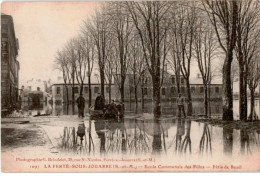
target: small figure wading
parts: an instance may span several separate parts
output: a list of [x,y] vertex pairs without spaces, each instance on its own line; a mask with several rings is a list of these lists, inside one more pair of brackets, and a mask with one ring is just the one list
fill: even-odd
[[76,101],[78,106],[78,117],[84,117],[84,112],[85,104],[85,100],[83,96],[81,94]]
[[184,99],[180,93],[178,98],[177,98],[178,112],[178,117],[181,118],[181,114],[183,111],[184,118],[186,118],[186,116],[184,106]]

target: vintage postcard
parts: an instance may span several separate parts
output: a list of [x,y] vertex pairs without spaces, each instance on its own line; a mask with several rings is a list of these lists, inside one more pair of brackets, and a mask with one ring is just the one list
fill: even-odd
[[137,1],[37,2],[2,2],[1,8],[1,172],[9,172],[182,172],[224,172],[259,171],[260,167],[260,56],[260,0],[199,0]]

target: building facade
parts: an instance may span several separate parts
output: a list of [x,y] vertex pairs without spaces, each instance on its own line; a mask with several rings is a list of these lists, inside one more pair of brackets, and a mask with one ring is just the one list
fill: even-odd
[[[161,88],[161,100],[164,101],[174,101],[178,97],[177,84],[176,77],[175,75],[165,71],[163,75],[163,82]],[[152,78],[148,72],[148,71],[144,74],[143,83],[138,83],[137,89],[138,101],[141,101],[142,93],[143,91],[144,99],[145,100],[150,102],[153,98],[153,93]],[[194,77],[190,79],[190,85],[192,100],[203,100],[204,98],[204,87],[202,81],[202,79],[198,73],[197,77]],[[134,80],[133,75],[129,74],[127,77],[125,85],[125,97],[126,101],[134,101],[135,96],[134,89]],[[210,86],[210,95],[211,99],[218,99],[220,100],[222,96],[222,84],[214,80]],[[184,98],[186,96],[187,90],[186,82],[182,75],[181,77],[180,75],[179,85],[180,83],[180,92]]]
[[[68,92],[68,100],[67,97],[67,93],[66,89],[65,84],[60,83],[58,84],[53,84],[52,86],[52,90],[53,102],[60,103],[71,103],[72,101],[72,92],[74,92],[75,100],[74,98],[75,102],[80,95],[80,85],[76,84],[75,83],[73,88],[71,85],[67,84]],[[92,101],[95,101],[96,98],[101,91],[100,84],[95,83],[91,84]],[[83,97],[84,97],[86,102],[88,101],[89,97],[89,93],[88,84],[84,84],[83,89]],[[111,99],[118,99],[119,94],[118,93],[115,89],[115,87],[113,83],[111,86]],[[109,88],[107,84],[105,84],[105,97],[106,101],[108,101],[109,95]]]
[[19,47],[18,43],[18,39],[16,38],[12,16],[8,15],[2,13],[1,16],[1,104],[2,112],[7,110],[12,106],[17,105],[19,100],[18,96],[19,88],[18,90],[19,72],[19,63],[17,59]]

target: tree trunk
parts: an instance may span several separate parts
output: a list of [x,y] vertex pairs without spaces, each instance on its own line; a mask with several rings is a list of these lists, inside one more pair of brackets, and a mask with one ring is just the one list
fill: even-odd
[[247,73],[245,73],[244,76],[244,103],[245,111],[244,109],[245,120],[247,120],[248,108],[247,110],[248,105],[247,98]]
[[91,77],[89,74],[88,79],[88,93],[89,95],[88,100],[89,98],[88,103],[88,108],[90,108],[92,103],[91,104],[92,99],[92,95],[91,86]]
[[153,106],[154,104],[153,113],[155,118],[159,118],[161,114],[160,99],[161,101],[160,90],[160,75],[155,75],[157,76],[153,76]]
[[109,105],[111,102],[111,81],[109,81]]
[[121,77],[120,87],[121,101],[124,102],[124,88],[125,78]]
[[207,85],[204,84],[204,112],[207,119],[208,117],[208,89]]
[[254,94],[254,90],[252,89],[250,89],[250,97],[251,95],[250,100],[250,112],[249,119],[251,122],[254,118],[255,113],[255,109],[254,108],[255,104],[254,99],[255,101]]
[[131,112],[131,100],[132,96],[131,93],[132,95],[131,87],[130,85],[129,90],[129,98],[130,110]]
[[211,84],[210,82],[208,89],[208,110],[209,118],[211,118]]
[[72,112],[74,116],[75,108],[75,100],[74,87],[75,83],[74,82],[74,78],[72,81]]
[[84,83],[81,83],[80,88],[80,95],[82,96],[83,95],[83,91]]
[[231,85],[231,64],[233,56],[232,54],[234,53],[230,52],[227,57],[230,57],[226,59],[223,66],[223,92],[222,96],[223,106],[223,115],[222,120],[234,121],[233,120],[233,101]]
[[192,116],[192,102],[191,93],[189,79],[186,79],[187,94],[187,102],[188,100],[187,104],[188,102],[187,109],[187,116]]
[[243,65],[241,65],[239,71],[240,71],[239,76],[239,95],[240,93],[239,98],[239,110],[240,120],[246,120],[247,118],[247,114],[245,114],[246,112],[247,107],[245,107],[246,103],[245,102],[245,92],[244,88],[245,88],[244,74],[244,70]]
[[176,74],[175,78],[176,82],[177,92],[179,95],[180,91],[180,78],[179,74]]
[[69,100],[68,86],[65,84],[66,96],[66,101],[65,101],[67,105]]
[[144,112],[144,88],[142,84],[141,88],[142,86],[141,91],[141,98],[142,108],[142,112]]
[[104,90],[105,86],[105,76],[104,69],[100,68],[100,75],[101,89],[101,94],[103,97],[105,101],[105,94]]
[[137,96],[138,92],[137,87],[136,85],[134,89],[135,93],[135,113],[138,113],[138,94]]

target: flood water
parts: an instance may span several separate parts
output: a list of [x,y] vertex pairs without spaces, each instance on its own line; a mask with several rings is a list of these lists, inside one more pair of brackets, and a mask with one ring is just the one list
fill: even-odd
[[[57,116],[66,117],[66,120],[54,121],[49,124],[41,125],[49,137],[52,143],[60,153],[67,154],[91,156],[121,156],[125,155],[138,156],[153,156],[158,154],[159,157],[190,156],[202,158],[207,157],[238,156],[236,157],[251,155],[256,152],[260,153],[260,136],[258,132],[250,132],[243,130],[230,129],[197,122],[186,119],[176,119],[174,115],[177,111],[173,104],[166,102],[162,104],[163,114],[168,115],[164,120],[156,121],[150,118],[153,115],[151,113],[152,104],[145,104],[145,111],[148,112],[143,115],[149,118],[133,118],[134,103],[131,105],[126,103],[126,111],[130,114],[126,114],[125,119],[120,121],[102,120],[90,120],[88,116],[83,120],[72,114],[77,114],[77,107],[74,108],[74,113],[71,105],[67,107],[63,105],[51,105],[43,103],[36,110],[31,106],[26,104],[23,106],[24,112],[32,115],[39,114],[49,114]],[[211,114],[221,116],[222,110],[221,102],[211,102]],[[193,112],[197,115],[203,114],[203,102],[195,102],[193,105]],[[238,103],[234,100],[235,120],[238,113]],[[259,99],[256,102],[256,110],[259,115]],[[84,109],[87,113],[87,108]]]
[[42,126],[53,143],[61,153],[68,154],[90,156],[122,156],[126,155],[137,156],[152,156],[157,155],[161,157],[178,156],[210,157],[217,156],[239,156],[250,155],[256,152],[260,153],[260,134],[256,132],[250,132],[243,130],[236,130],[213,126],[203,123],[194,122],[188,119],[173,119],[156,121],[152,120],[146,120],[125,118],[124,120],[119,122],[104,120],[86,120],[72,121],[67,126],[65,122],[60,122],[54,126],[44,125]]
[[[31,115],[31,116],[39,114],[50,114],[55,116],[70,115],[74,115],[78,113],[78,110],[76,104],[73,109],[71,104],[67,105],[63,104],[56,104],[50,105],[52,104],[42,102],[36,105],[32,104],[32,102],[23,102],[22,105],[22,112],[26,115]],[[177,107],[175,103],[171,102],[162,102],[161,105],[162,114],[165,115],[176,116],[177,114]],[[211,108],[210,108],[212,117],[213,116],[217,116],[221,117],[222,113],[222,101],[212,101],[210,104]],[[203,115],[204,111],[204,106],[203,101],[193,101],[193,114],[196,116]],[[152,109],[153,105],[152,102],[147,102],[144,104],[144,108],[142,111],[141,107],[141,103],[139,101],[138,106],[138,113],[142,112],[147,113],[152,113]],[[239,120],[239,101],[234,99],[233,104],[234,116],[234,120]],[[126,113],[135,113],[135,103],[133,102],[131,103],[127,102],[125,103]],[[257,115],[259,116],[260,114],[260,100],[258,99],[256,100],[255,101],[255,110]],[[248,100],[248,116],[250,112],[250,100]],[[88,107],[85,108],[85,113],[88,113]]]

